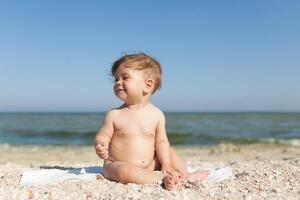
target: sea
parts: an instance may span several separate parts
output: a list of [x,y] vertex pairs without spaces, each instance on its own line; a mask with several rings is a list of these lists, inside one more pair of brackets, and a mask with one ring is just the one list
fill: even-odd
[[[213,146],[222,143],[246,144],[253,143],[267,143],[284,144],[296,146],[300,146],[300,113],[274,112],[186,112],[166,112],[166,129],[169,140],[172,145],[195,146]],[[93,145],[94,138],[102,123],[104,113],[69,113],[59,112],[27,113],[0,113],[0,145]]]

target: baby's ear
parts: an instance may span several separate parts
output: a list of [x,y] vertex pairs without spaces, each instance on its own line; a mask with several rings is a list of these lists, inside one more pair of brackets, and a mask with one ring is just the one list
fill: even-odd
[[154,86],[154,80],[152,79],[148,79],[146,80],[145,81],[145,86],[146,84],[145,91],[147,93],[151,92]]

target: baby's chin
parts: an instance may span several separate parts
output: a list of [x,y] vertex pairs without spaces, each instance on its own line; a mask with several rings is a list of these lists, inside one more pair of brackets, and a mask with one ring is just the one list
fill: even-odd
[[127,94],[123,91],[118,91],[120,92],[115,92],[116,98],[117,96],[120,100],[125,102],[127,98]]

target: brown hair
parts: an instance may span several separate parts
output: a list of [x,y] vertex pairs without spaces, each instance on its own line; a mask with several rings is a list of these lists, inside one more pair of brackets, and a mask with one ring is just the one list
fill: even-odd
[[148,77],[150,77],[154,79],[154,88],[152,93],[156,93],[154,92],[161,87],[161,76],[162,72],[160,63],[157,60],[150,56],[145,54],[146,53],[140,53],[136,54],[133,54],[125,55],[121,57],[113,63],[111,70],[112,77],[113,75],[114,77],[117,70],[120,66],[124,66],[138,70],[145,70]]

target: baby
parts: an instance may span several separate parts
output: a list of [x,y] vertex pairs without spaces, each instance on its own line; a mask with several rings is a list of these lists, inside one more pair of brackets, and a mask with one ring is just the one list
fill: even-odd
[[[208,176],[208,172],[204,172],[188,173],[184,163],[170,146],[167,136],[165,126],[165,118],[162,111],[149,102],[150,98],[161,85],[161,68],[160,63],[153,58],[143,53],[138,54],[125,55],[114,62],[111,69],[111,73],[115,80],[113,89],[115,94],[124,104],[117,108],[111,110],[105,115],[103,123],[95,138],[95,147],[97,155],[104,160],[103,171],[104,178],[123,183],[135,183],[139,184],[152,183],[162,181],[164,186],[168,190],[175,189],[181,178],[187,178],[202,179]],[[154,172],[157,170],[163,173]]]

